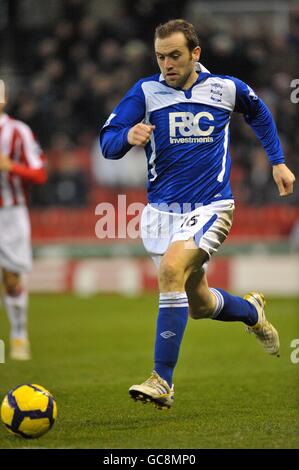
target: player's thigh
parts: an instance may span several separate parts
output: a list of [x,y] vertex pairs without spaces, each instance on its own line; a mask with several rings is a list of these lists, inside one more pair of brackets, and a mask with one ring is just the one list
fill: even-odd
[[5,269],[3,269],[2,274],[2,278],[5,288],[9,290],[14,289],[20,286],[21,282],[21,274],[19,273],[12,272]]
[[202,267],[208,257],[204,251],[197,248],[192,238],[186,241],[176,241],[170,244],[170,245],[161,259],[159,270],[159,278],[164,277],[174,278],[178,277],[184,284],[189,277],[190,273]]

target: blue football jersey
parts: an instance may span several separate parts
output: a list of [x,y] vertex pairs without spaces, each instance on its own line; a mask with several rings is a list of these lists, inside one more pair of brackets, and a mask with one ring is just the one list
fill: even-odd
[[115,108],[100,132],[100,141],[101,151],[106,159],[121,159],[131,147],[126,138],[130,128],[141,121],[155,125],[150,141],[145,147],[148,165],[148,202],[158,204],[188,204],[194,207],[199,204],[208,204],[214,201],[232,198],[230,182],[229,125],[232,111],[241,112],[263,145],[271,164],[285,163],[275,124],[269,110],[263,102],[248,85],[235,77],[212,74],[201,70],[201,64],[196,64],[198,72],[198,80],[187,90],[170,87],[165,81],[161,73],[139,80]]

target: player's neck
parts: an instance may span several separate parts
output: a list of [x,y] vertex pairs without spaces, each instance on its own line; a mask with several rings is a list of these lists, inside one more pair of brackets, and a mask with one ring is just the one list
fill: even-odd
[[196,70],[194,69],[189,76],[187,80],[183,86],[182,85],[182,90],[186,90],[192,87],[192,85],[196,82],[198,78],[198,74]]

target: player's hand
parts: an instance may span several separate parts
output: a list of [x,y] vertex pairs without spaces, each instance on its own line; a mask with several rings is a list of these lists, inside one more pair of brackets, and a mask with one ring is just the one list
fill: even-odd
[[12,163],[10,159],[4,155],[0,153],[0,171],[10,171],[12,166]]
[[155,126],[150,124],[145,124],[141,122],[137,124],[130,129],[128,133],[127,139],[129,144],[135,146],[140,146],[144,147],[150,140],[151,135],[153,131],[155,128]]
[[280,196],[286,196],[293,193],[293,185],[295,181],[295,177],[294,175],[285,164],[279,164],[273,166],[273,176],[274,180],[277,185],[279,192]]

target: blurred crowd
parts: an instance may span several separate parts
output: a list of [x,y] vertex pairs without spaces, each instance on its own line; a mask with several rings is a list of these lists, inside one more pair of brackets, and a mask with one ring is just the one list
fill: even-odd
[[[246,29],[236,16],[223,22],[207,21],[201,14],[200,5],[206,2],[171,0],[109,0],[108,4],[100,0],[52,0],[48,2],[15,0],[8,9],[7,21],[0,22],[0,37],[2,45],[0,64],[10,85],[9,113],[26,122],[32,127],[47,155],[50,175],[46,188],[35,190],[33,203],[43,205],[83,206],[88,204],[90,191],[94,186],[127,187],[144,187],[146,183],[146,165],[142,152],[133,150],[121,167],[100,157],[97,142],[98,131],[115,105],[138,78],[158,72],[153,51],[152,37],[155,25],[175,17],[185,17],[196,25],[201,39],[202,53],[201,61],[211,72],[236,76],[248,83],[268,105],[276,122],[289,167],[296,172],[298,165],[299,131],[299,104],[292,103],[290,82],[298,76],[299,36],[299,10],[290,9],[287,31],[276,31],[263,15],[247,15]],[[284,202],[279,200],[271,175],[271,170],[261,146],[242,116],[234,115],[231,125],[231,153],[233,164],[232,182],[236,198],[243,203],[256,205]],[[298,190],[287,202],[298,205]]]

